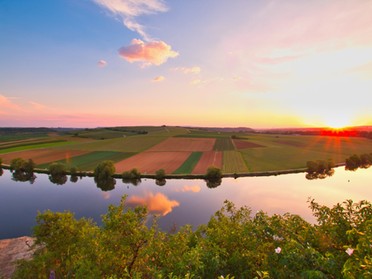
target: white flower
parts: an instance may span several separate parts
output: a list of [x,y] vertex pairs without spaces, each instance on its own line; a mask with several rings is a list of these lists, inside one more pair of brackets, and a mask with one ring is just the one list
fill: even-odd
[[280,254],[282,249],[280,248],[282,247],[278,247],[275,249],[275,253]]
[[347,248],[345,252],[350,256],[353,254],[354,250],[355,249],[349,248]]

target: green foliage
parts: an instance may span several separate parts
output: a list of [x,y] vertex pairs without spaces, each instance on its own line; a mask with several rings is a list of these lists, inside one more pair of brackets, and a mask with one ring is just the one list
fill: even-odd
[[48,168],[48,172],[49,172],[51,176],[66,175],[67,172],[65,164],[59,163],[52,163]]
[[364,154],[360,155],[359,156],[355,154],[351,156],[345,160],[345,169],[347,170],[354,171],[358,169],[359,168],[369,168],[372,164],[372,153],[368,154]]
[[148,224],[149,217],[146,208],[142,207],[131,209],[126,206],[124,197],[119,205],[111,205],[103,218],[103,226],[99,227],[91,221],[84,219],[76,220],[72,213],[53,213],[49,211],[38,214],[35,230],[37,252],[31,261],[22,261],[14,278],[29,278],[29,273],[35,278],[47,278],[49,270],[54,270],[57,278],[235,278],[333,278],[372,278],[372,205],[364,200],[356,204],[349,200],[330,208],[319,204],[312,200],[308,202],[317,220],[317,225],[311,225],[297,215],[290,214],[269,216],[263,212],[259,212],[252,216],[251,210],[246,207],[236,208],[233,203],[226,201],[223,207],[212,216],[209,222],[194,230],[189,226],[184,226],[176,232],[165,233],[157,227],[156,219],[152,224]]
[[135,168],[134,168],[129,171],[124,171],[122,174],[122,178],[125,180],[136,180],[141,178],[141,173]]
[[309,179],[315,179],[319,178],[322,179],[333,175],[334,171],[334,164],[333,162],[330,158],[328,161],[322,160],[312,161],[308,161],[306,165],[307,165],[307,173],[306,178]]
[[164,169],[160,169],[156,171],[155,174],[155,179],[162,180],[160,179],[164,179],[166,174],[165,175],[165,171]]
[[32,183],[36,177],[35,177],[33,171],[34,173],[35,164],[32,159],[27,160],[27,161],[21,158],[14,158],[10,163],[10,169],[12,172],[13,179],[16,181],[29,181]]
[[2,166],[2,158],[0,158],[0,169]]
[[110,178],[115,174],[115,169],[114,162],[112,161],[107,160],[102,162],[97,165],[94,171],[94,177],[96,181],[98,180],[102,180]]
[[205,177],[208,180],[220,180],[222,177],[222,173],[220,169],[214,166],[210,166],[207,170]]

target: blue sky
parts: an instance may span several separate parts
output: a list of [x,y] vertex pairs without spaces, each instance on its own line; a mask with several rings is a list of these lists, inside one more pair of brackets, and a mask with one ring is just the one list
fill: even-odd
[[180,1],[140,0],[0,0],[0,126],[68,126],[85,127],[127,125],[168,125],[269,127],[366,125],[372,123],[371,103],[372,75],[372,1],[296,1],[200,0]]

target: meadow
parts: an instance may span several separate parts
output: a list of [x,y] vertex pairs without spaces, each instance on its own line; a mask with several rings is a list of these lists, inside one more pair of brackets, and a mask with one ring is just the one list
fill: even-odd
[[167,175],[174,175],[204,174],[210,165],[214,165],[222,170],[224,175],[241,175],[256,172],[260,172],[304,169],[309,160],[326,160],[331,159],[335,164],[344,163],[346,158],[354,154],[372,153],[372,141],[368,138],[327,135],[296,135],[249,132],[228,132],[194,128],[160,126],[156,127],[121,127],[56,131],[40,131],[36,129],[24,133],[21,128],[16,131],[2,131],[0,142],[0,157],[6,166],[13,158],[33,159],[38,168],[44,169],[54,162],[60,162],[66,164],[68,168],[74,167],[83,171],[92,171],[98,163],[107,160],[112,160],[115,164],[117,174],[136,167],[141,173],[153,174],[160,169],[164,169]]

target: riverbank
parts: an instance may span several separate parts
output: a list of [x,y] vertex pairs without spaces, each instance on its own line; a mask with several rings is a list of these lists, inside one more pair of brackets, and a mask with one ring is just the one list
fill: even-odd
[[35,240],[34,238],[26,236],[15,238],[10,239],[6,239],[0,240],[0,278],[7,279],[11,277],[15,270],[17,261],[23,259],[31,259],[33,254],[33,250],[31,248]]
[[[307,168],[300,168],[296,169],[278,170],[257,172],[237,173],[226,173],[222,174],[222,178],[228,178],[251,177],[274,176],[289,174],[304,173],[307,171]],[[164,176],[164,179],[205,179],[205,175],[195,174],[168,174]],[[93,177],[94,175],[93,171],[84,171],[75,173],[76,176],[83,177]],[[141,178],[156,179],[156,174],[141,174]],[[50,174],[48,170],[46,169],[35,168],[34,171],[36,173]],[[114,174],[112,178],[118,178],[118,179],[122,178],[122,174]],[[339,163],[335,164],[335,168],[338,167],[345,166],[345,163]],[[10,165],[2,164],[2,169],[10,169]],[[68,170],[65,174],[72,175]]]

